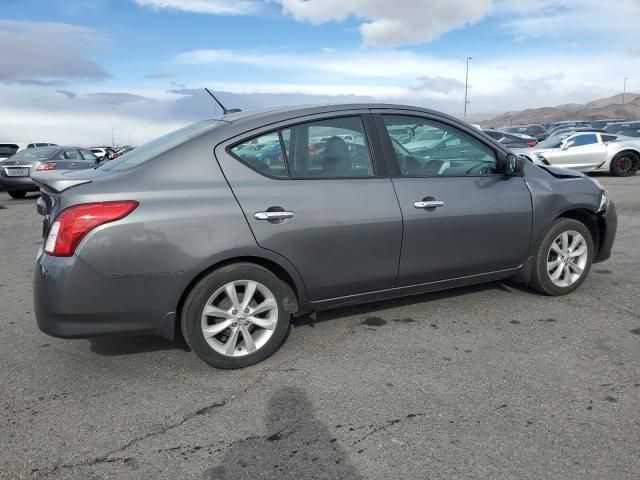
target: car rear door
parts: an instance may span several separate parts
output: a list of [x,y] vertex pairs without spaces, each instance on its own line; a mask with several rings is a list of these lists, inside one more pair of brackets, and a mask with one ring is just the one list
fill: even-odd
[[[532,209],[531,195],[522,177],[509,177],[502,174],[498,151],[470,127],[465,130],[459,125],[441,117],[413,112],[378,110],[375,116],[388,166],[399,201],[404,221],[403,240],[397,286],[415,285],[516,269],[525,261],[531,237]],[[401,131],[402,126],[422,125],[443,130],[449,139],[457,139],[458,146],[450,152],[437,148],[415,156],[394,139],[392,131]]]
[[[237,137],[218,146],[215,155],[244,213],[257,242],[261,247],[276,252],[291,262],[299,271],[304,281],[308,297],[312,300],[320,300],[391,288],[396,278],[402,233],[402,218],[392,183],[371,146],[372,121],[362,110],[310,116],[304,119],[263,128]],[[278,161],[266,162],[245,154],[247,145],[257,141],[261,144],[280,144]],[[339,135],[352,134],[364,139],[364,148],[351,148]],[[317,137],[328,137],[320,154],[311,156]]]

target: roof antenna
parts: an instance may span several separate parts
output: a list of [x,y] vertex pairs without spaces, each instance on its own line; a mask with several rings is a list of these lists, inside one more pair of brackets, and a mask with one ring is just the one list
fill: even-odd
[[221,108],[223,110],[223,114],[236,113],[242,111],[239,109],[227,109],[214,95],[207,87],[204,87],[205,91],[212,97]]

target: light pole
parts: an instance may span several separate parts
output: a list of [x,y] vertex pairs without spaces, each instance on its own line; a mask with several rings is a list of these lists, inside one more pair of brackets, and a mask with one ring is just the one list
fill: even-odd
[[468,84],[469,64],[469,60],[472,60],[472,57],[467,57],[466,60],[466,68],[465,89],[464,110],[464,119],[466,122],[467,116],[467,107],[469,102],[468,99]]
[[625,102],[626,86],[628,78],[629,77],[625,77],[624,80],[623,92],[622,99],[622,106],[624,106]]

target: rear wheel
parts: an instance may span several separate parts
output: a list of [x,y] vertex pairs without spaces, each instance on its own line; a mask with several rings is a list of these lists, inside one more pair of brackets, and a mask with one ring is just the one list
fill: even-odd
[[246,367],[266,359],[278,349],[285,339],[289,325],[290,313],[287,307],[290,303],[288,297],[289,291],[283,283],[270,271],[260,266],[247,263],[240,263],[226,266],[207,275],[190,292],[184,304],[182,315],[182,329],[186,341],[193,351],[209,364],[217,368],[230,369]]
[[8,194],[14,199],[24,199],[27,193],[26,191],[9,191]]
[[636,154],[632,152],[621,152],[612,159],[610,166],[610,171],[613,176],[631,176],[635,174],[640,167],[640,157]]
[[534,269],[530,286],[545,294],[554,296],[567,294],[578,288],[585,279],[590,269],[594,252],[594,246],[590,231],[583,223],[573,219],[562,218],[555,221],[539,245],[534,264]]

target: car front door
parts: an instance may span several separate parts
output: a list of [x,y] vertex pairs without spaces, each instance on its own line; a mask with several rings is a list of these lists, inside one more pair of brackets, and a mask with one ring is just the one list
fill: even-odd
[[[403,242],[396,286],[403,286],[442,281],[515,269],[525,262],[530,243],[532,214],[531,195],[522,177],[510,177],[503,175],[497,151],[477,133],[464,130],[451,121],[434,116],[379,111],[375,116],[388,164],[404,219]],[[418,124],[443,130],[451,145],[451,149],[436,147],[431,151],[419,150],[419,155],[406,149],[393,138],[393,132],[401,130],[400,126]]]
[[551,160],[551,164],[567,168],[591,168],[600,165],[604,160],[607,149],[606,145],[599,141],[598,133],[585,133],[573,135],[564,140],[560,148],[554,150]]
[[[292,263],[302,276],[310,300],[321,300],[391,288],[396,278],[402,238],[402,218],[391,180],[378,162],[374,162],[374,153],[370,147],[371,118],[352,112],[331,118],[326,115],[314,116],[293,125],[285,123],[242,136],[218,146],[215,155],[244,213],[259,246],[277,253]],[[260,156],[247,154],[247,147],[253,143],[275,146],[276,154],[267,162]],[[344,140],[343,135],[351,135],[364,141],[356,145]]]

